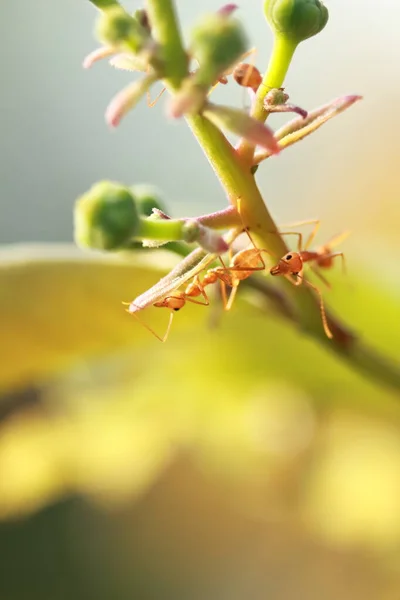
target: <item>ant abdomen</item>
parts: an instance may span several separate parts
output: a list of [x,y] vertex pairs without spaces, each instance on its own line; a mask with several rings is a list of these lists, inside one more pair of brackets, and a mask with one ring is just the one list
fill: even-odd
[[262,81],[262,77],[260,71],[253,65],[246,63],[239,63],[233,71],[233,76],[235,80],[240,86],[252,88],[256,92]]

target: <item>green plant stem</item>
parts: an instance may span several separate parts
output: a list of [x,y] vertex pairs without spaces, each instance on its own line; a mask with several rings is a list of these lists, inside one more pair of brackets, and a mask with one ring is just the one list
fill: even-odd
[[251,114],[256,119],[262,121],[266,120],[268,113],[265,109],[263,103],[266,94],[272,89],[279,89],[283,84],[297,46],[297,43],[288,40],[281,36],[276,36],[270,61],[257,94]]
[[160,241],[179,241],[183,239],[183,229],[186,221],[175,219],[170,219],[166,220],[158,219],[153,220],[145,217],[141,217],[139,230],[135,235],[135,239],[148,239]]
[[184,49],[173,2],[169,0],[147,0],[146,6],[152,31],[152,35],[155,41],[159,43],[163,50],[163,57],[165,62],[166,76],[174,90],[178,88],[183,78],[187,76],[188,72],[188,57]]
[[[201,146],[224,189],[232,205],[239,208],[243,225],[251,232],[252,238],[259,248],[263,249],[276,259],[287,253],[287,248],[265,204],[249,168],[254,152],[254,147],[244,152],[244,142],[238,152],[234,149],[219,129],[201,115],[187,117],[187,122]],[[284,279],[284,289],[293,306],[294,318],[306,333],[338,355],[356,370],[382,384],[400,390],[400,369],[393,365],[386,359],[364,345],[362,341],[349,332],[343,324],[327,312],[328,321],[334,337],[331,341],[324,334],[318,302],[314,293],[306,286],[295,287]],[[158,35],[158,40],[170,48],[169,56],[176,54],[181,63],[183,51],[172,5],[172,0],[147,0],[152,26],[157,33],[162,32],[162,36]],[[283,49],[281,41],[276,41],[272,58],[261,90],[258,94],[258,104],[262,101],[269,87],[281,87],[292,57],[295,47]],[[166,77],[165,83],[168,89],[173,92],[179,88],[179,77]],[[256,107],[253,115],[265,120],[264,113]],[[279,67],[278,60],[283,60],[283,66]],[[179,72],[182,80],[182,68]]]
[[[297,46],[298,45],[282,36],[276,36],[274,42],[271,58],[262,82],[257,91],[250,115],[254,118],[260,121],[265,122],[269,114],[264,107],[264,98],[271,89],[279,89],[283,84]],[[253,145],[243,138],[238,147],[238,153],[245,162],[251,164],[255,149]]]

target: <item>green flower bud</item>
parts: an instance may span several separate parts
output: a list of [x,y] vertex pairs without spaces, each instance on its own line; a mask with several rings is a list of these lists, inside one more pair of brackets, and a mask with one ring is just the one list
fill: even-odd
[[90,0],[90,2],[98,8],[98,9],[103,10],[108,8],[112,6],[119,5],[119,3],[115,0]]
[[138,184],[130,187],[130,190],[135,199],[135,203],[141,216],[149,217],[153,212],[153,208],[159,209],[160,211],[165,212],[165,208],[160,198],[158,190],[154,186],[143,184]]
[[241,24],[236,20],[229,16],[219,13],[214,13],[206,16],[201,19],[192,31],[191,42],[191,52],[195,58],[199,61],[200,67],[196,74],[196,83],[199,85],[209,86],[213,85],[220,75],[235,63],[244,54],[248,47],[248,43]]
[[140,225],[139,215],[134,198],[129,189],[119,184],[108,181],[103,181],[96,184],[86,193],[77,200],[74,213],[75,239],[78,245],[95,249],[108,250],[114,250],[126,246],[139,229]]
[[329,18],[328,9],[318,0],[265,0],[264,5],[264,13],[271,26],[272,30],[278,35],[285,37],[295,43],[298,43],[319,33],[325,26]]
[[114,5],[103,11],[98,20],[96,28],[96,34],[99,40],[104,43],[115,47],[124,46],[134,53],[140,51],[144,44],[148,39],[148,34],[135,18],[130,15],[119,5]]

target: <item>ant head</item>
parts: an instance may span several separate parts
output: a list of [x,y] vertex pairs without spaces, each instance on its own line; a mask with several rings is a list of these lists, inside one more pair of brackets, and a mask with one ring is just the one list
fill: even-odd
[[302,272],[303,262],[300,254],[296,252],[286,254],[277,264],[270,269],[270,274],[275,276],[282,275],[288,275]]

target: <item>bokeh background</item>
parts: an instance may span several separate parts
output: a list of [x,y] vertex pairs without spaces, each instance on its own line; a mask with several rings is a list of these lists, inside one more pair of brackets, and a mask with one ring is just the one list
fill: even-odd
[[[164,118],[165,97],[151,110],[142,102],[117,131],[110,132],[103,119],[107,102],[130,78],[103,63],[86,72],[81,68],[82,58],[97,45],[92,34],[96,11],[87,0],[0,3],[1,79],[0,120],[0,597],[8,600],[89,598],[206,600],[277,599],[400,600],[400,408],[398,393],[364,378],[272,315],[265,307],[241,297],[232,313],[221,319],[216,308],[206,313],[190,309],[178,316],[168,344],[162,345],[120,311],[120,300],[130,300],[158,280],[169,257],[119,259],[82,254],[72,247],[74,199],[98,180],[108,178],[128,184],[147,182],[157,185],[173,215],[194,215],[225,206],[224,194],[184,122],[170,123]],[[364,100],[311,137],[263,165],[258,173],[259,184],[278,223],[318,217],[322,220],[320,243],[345,228],[353,232],[344,245],[349,275],[334,274],[329,303],[366,341],[398,361],[400,352],[399,177],[399,8],[392,0],[327,1],[331,19],[324,33],[300,46],[285,84],[292,100],[308,110],[344,93],[362,93]],[[246,0],[240,11],[252,44],[257,47],[256,65],[265,67],[273,38],[263,19],[261,0]],[[201,6],[182,0],[176,2],[186,32],[198,13],[220,7],[216,0],[203,0]],[[247,100],[232,83],[215,92],[215,99],[240,106]],[[163,328],[162,316],[151,314],[152,325]]]

